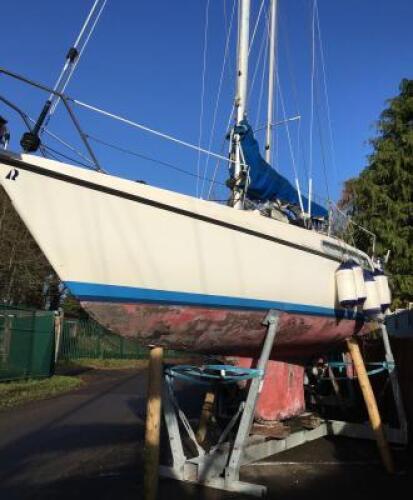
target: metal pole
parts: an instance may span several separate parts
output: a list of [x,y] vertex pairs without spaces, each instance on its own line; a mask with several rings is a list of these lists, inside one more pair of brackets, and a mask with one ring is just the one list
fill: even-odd
[[26,114],[19,108],[11,102],[2,96],[0,96],[0,101],[2,102],[12,109],[18,113],[24,122],[29,131],[31,130],[31,125],[29,120]]
[[101,167],[88,141],[87,136],[82,130],[78,121],[73,111],[70,107],[65,96],[59,95],[70,116],[83,142],[88,152],[91,157],[97,171],[104,173],[105,172]]
[[87,139],[87,135],[83,132],[78,121],[70,107],[67,102],[67,97],[60,93],[56,92],[52,89],[39,83],[22,76],[13,72],[11,72],[1,67],[0,68],[0,74],[2,73],[6,75],[40,89],[41,90],[52,93],[60,98],[64,104],[81,138],[93,161],[96,170],[100,172],[106,173],[104,169],[100,167],[99,163]]
[[183,480],[184,478],[184,465],[187,458],[184,452],[177,414],[177,412],[172,400],[172,388],[171,386],[172,382],[169,376],[167,374],[164,379],[164,383],[162,389],[162,402],[161,402],[166,428],[168,433],[169,441],[173,462],[172,466],[176,474]]
[[399,424],[400,429],[405,436],[407,441],[408,428],[406,416],[401,393],[400,386],[398,380],[397,370],[394,359],[393,353],[391,347],[387,330],[385,323],[381,323],[380,326],[383,341],[385,350],[385,359],[388,364],[389,368],[389,376],[391,384],[397,412]]
[[248,62],[249,40],[250,7],[250,0],[239,0],[240,15],[239,28],[238,51],[238,63],[237,86],[236,109],[236,122],[238,126],[244,118],[246,110],[247,89],[248,75]]
[[311,97],[310,120],[310,141],[309,148],[310,152],[309,156],[308,189],[308,220],[311,220],[312,204],[312,173],[313,151],[313,133],[314,111],[314,91],[315,69],[315,24],[316,6],[317,8],[316,0],[314,0],[313,4],[312,15],[312,59],[311,82]]
[[263,376],[252,380],[250,386],[234,444],[229,460],[228,465],[225,470],[225,479],[226,485],[230,488],[231,482],[239,480],[239,471],[242,457],[254,418],[256,404],[261,390],[265,375],[265,369],[272,350],[276,334],[278,329],[279,317],[278,311],[274,310],[270,310],[264,322],[268,327],[267,333],[259,360],[256,368],[264,371]]
[[[43,108],[31,133],[26,133],[23,137],[21,143],[26,152],[33,152],[37,150],[40,145],[40,141],[39,136],[47,125],[50,118],[54,112],[61,98],[58,94],[63,93],[75,69],[80,56],[86,45],[97,21],[106,3],[106,0],[96,0],[95,1],[77,38],[74,44],[67,53],[65,63],[61,72],[57,79],[52,91]],[[101,8],[94,21],[92,19],[94,13],[98,6],[103,1]],[[86,38],[79,52],[78,49],[84,34],[88,30]]]
[[274,92],[275,70],[276,59],[275,55],[276,45],[276,35],[277,13],[277,0],[271,0],[271,4],[270,9],[271,9],[270,20],[270,35],[269,58],[268,100],[267,113],[266,141],[265,148],[265,159],[267,163],[271,164],[272,126],[274,111]]
[[[236,110],[236,125],[240,125],[245,117],[247,93],[248,73],[249,30],[250,16],[250,0],[239,0],[239,20],[238,43],[237,76],[235,106]],[[243,209],[243,193],[240,185],[242,180],[242,173],[243,168],[241,164],[240,139],[239,134],[234,134],[233,140],[235,161],[234,168],[234,177],[235,183],[233,189],[233,207],[237,209]]]

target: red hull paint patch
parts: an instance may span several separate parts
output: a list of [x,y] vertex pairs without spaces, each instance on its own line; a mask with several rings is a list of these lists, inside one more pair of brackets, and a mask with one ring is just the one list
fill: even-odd
[[[260,311],[204,308],[189,306],[178,306],[138,303],[118,303],[83,301],[82,305],[89,314],[106,328],[122,336],[135,339],[143,345],[158,345],[173,349],[216,355],[255,357],[259,356],[266,330],[262,323],[267,313]],[[351,320],[317,316],[292,314],[281,312],[280,323],[271,357],[275,360],[301,359],[321,353],[325,353],[339,344],[346,338],[355,334],[362,334],[367,329],[362,323]]]
[[[301,414],[305,411],[304,386],[304,367],[296,364],[270,360],[267,364],[264,381],[257,403],[255,411],[255,419],[260,422],[284,420]],[[230,359],[235,365],[248,368],[256,366],[256,361],[251,358],[243,358],[239,357]]]

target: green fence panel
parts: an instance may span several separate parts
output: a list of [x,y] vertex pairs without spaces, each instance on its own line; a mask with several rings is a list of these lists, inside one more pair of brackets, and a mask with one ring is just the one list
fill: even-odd
[[[52,375],[54,371],[55,347],[55,313],[51,311],[38,311],[26,308],[9,307],[0,305],[0,381],[21,379],[33,377],[46,377]],[[141,346],[133,340],[124,338],[112,333],[91,319],[72,319],[66,318],[63,322],[59,345],[59,360],[73,360],[82,358],[101,359],[147,359],[148,349]],[[178,357],[183,355],[174,351],[166,351],[165,356],[170,357]]]
[[0,380],[13,380],[34,377],[46,377],[51,375],[54,370],[54,312],[40,311],[0,306]]
[[[139,345],[136,341],[124,338],[110,332],[92,319],[81,320],[73,319],[65,319],[63,327],[62,336],[59,352],[59,359],[64,360],[71,360],[84,358],[99,359],[146,359],[148,354],[148,349]],[[177,357],[183,355],[172,351],[167,351],[167,357]]]

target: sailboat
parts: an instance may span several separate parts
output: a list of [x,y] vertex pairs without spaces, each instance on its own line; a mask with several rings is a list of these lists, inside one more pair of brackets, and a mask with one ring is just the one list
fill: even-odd
[[[156,345],[174,349],[206,354],[253,358],[258,356],[266,331],[262,322],[270,308],[280,311],[280,324],[271,359],[286,362],[297,362],[330,350],[350,336],[367,332],[370,326],[361,307],[344,307],[340,302],[336,273],[339,266],[350,259],[366,270],[374,271],[374,262],[368,255],[331,234],[327,209],[306,198],[263,159],[246,115],[250,0],[239,0],[239,22],[235,119],[230,135],[231,146],[229,155],[231,196],[229,204],[225,205],[109,175],[101,171],[83,168],[35,155],[32,149],[44,120],[26,134],[23,153],[0,151],[0,181],[18,213],[64,284],[91,316],[108,329],[120,335],[135,339],[143,345]],[[265,202],[272,208],[264,213],[256,208],[258,202]],[[70,112],[70,107],[63,94],[55,90],[51,97],[62,99]],[[0,70],[6,75],[18,77],[5,70]],[[274,38],[274,21],[272,17],[272,34]]]

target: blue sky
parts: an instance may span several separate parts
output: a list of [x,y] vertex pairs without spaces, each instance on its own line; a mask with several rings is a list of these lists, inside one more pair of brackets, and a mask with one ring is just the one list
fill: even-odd
[[[145,1],[108,0],[107,7],[67,90],[67,94],[197,145],[199,137],[206,0]],[[317,0],[326,68],[335,161],[332,152],[318,45],[316,55],[316,112],[314,116],[313,163],[315,190],[324,198],[326,194],[323,157],[331,196],[337,200],[344,180],[357,174],[365,165],[369,148],[366,141],[375,134],[374,124],[388,99],[397,94],[400,79],[412,76],[413,31],[411,27],[413,4],[410,0]],[[73,43],[93,0],[51,1],[16,0],[2,3],[2,44],[0,65],[52,86],[63,64],[66,51]],[[287,118],[300,113],[302,120],[290,124],[289,129],[294,156],[304,190],[309,162],[310,136],[311,0],[279,0],[279,79]],[[194,173],[198,167],[197,153],[76,108],[76,112],[85,130],[91,135]],[[208,149],[228,27],[235,0],[210,0],[205,87],[202,145]],[[96,144],[96,151],[102,164],[112,173],[134,179],[143,179],[151,184],[195,195],[197,179],[153,162],[126,155]],[[234,92],[235,36],[234,21],[211,149],[226,152],[225,134]],[[264,22],[263,16],[251,51],[250,66],[250,81],[257,67],[249,104],[250,123],[261,125],[265,119],[265,98],[259,101],[263,64],[259,56]],[[0,94],[16,103],[32,116],[37,117],[46,96],[1,76]],[[285,125],[276,128],[275,167],[287,177],[292,178],[292,165]],[[77,146],[78,139],[60,106],[50,123],[50,129]],[[14,150],[23,129],[19,121],[0,102],[0,113],[9,118]],[[216,162],[201,155],[199,167],[208,177],[212,175]],[[223,184],[228,173],[223,162],[218,168],[217,179]],[[224,199],[227,191],[220,183],[212,194],[217,199]],[[262,0],[253,0],[252,29]],[[276,120],[284,119],[278,93]],[[209,184],[199,181],[198,188],[206,197]],[[53,148],[72,154],[52,140],[46,139]]]

